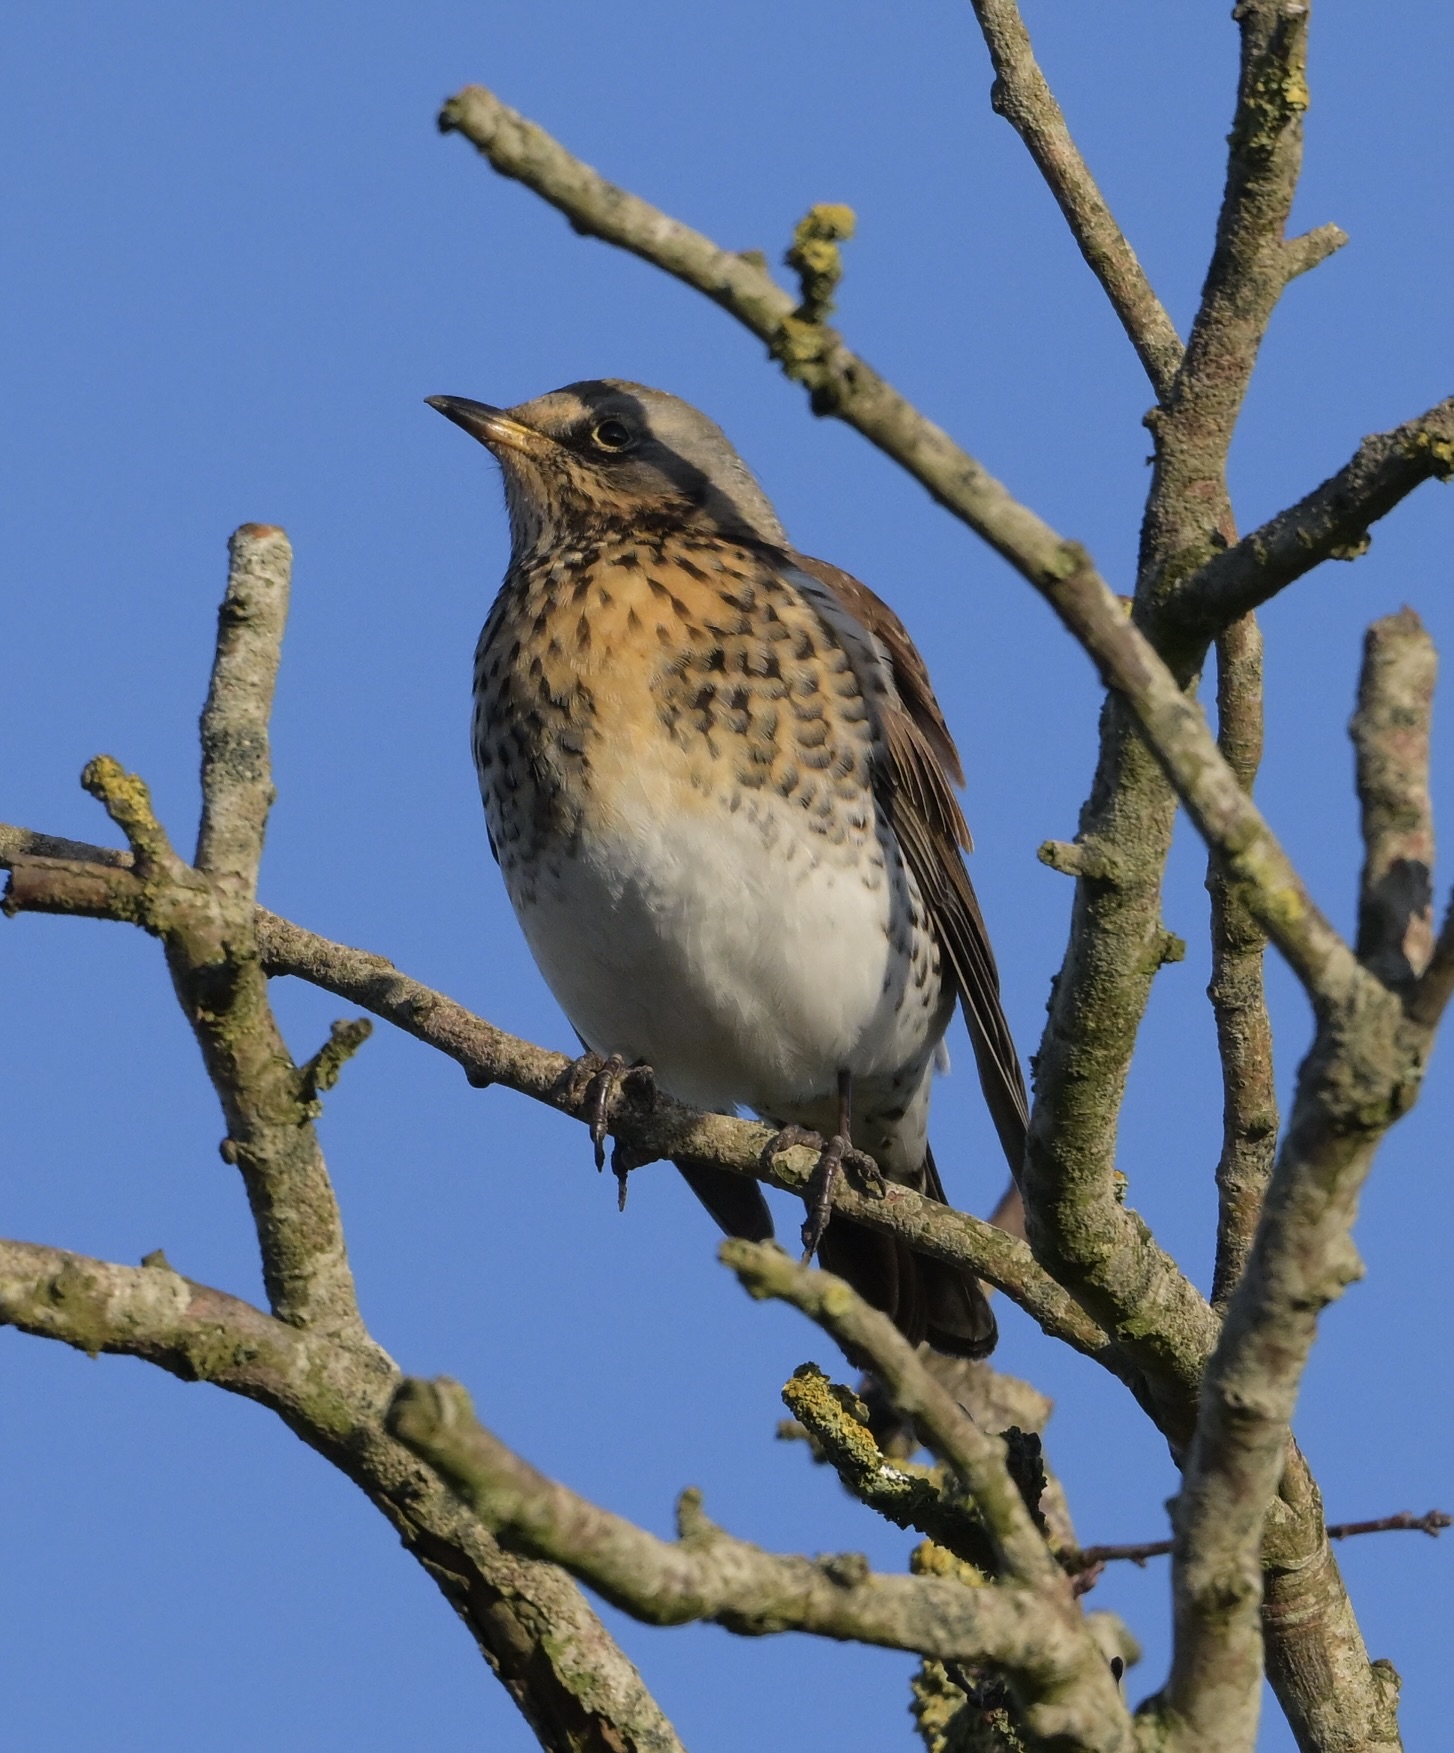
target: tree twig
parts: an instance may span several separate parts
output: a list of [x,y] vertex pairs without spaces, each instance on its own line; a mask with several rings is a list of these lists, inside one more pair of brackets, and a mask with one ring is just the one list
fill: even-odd
[[1035,59],[1031,42],[1016,0],[972,0],[996,74],[990,102],[1022,138],[1059,207],[1081,253],[1105,291],[1159,398],[1168,394],[1182,360],[1182,343],[1072,138],[1059,105]]
[[203,814],[200,846],[212,869],[192,868],[179,858],[154,813],[145,784],[107,756],[91,761],[81,779],[128,839],[133,868],[60,859],[19,859],[5,898],[9,911],[95,912],[141,925],[161,939],[179,1001],[201,1049],[228,1128],[221,1152],[242,1174],[258,1236],[264,1280],[273,1314],[296,1325],[320,1325],[369,1346],[358,1308],[336,1201],[311,1121],[310,1103],[267,1000],[267,980],[259,959],[253,899],[267,813],[272,800],[267,727],[286,612],[291,551],[281,530],[246,524],[234,534],[211,685],[203,720]]
[[[1183,575],[1211,557],[1219,533],[1225,539],[1231,528],[1224,471],[1228,450],[1263,337],[1287,281],[1310,265],[1316,251],[1300,241],[1290,246],[1284,235],[1301,168],[1303,117],[1308,102],[1306,52],[1310,6],[1299,0],[1243,0],[1234,13],[1242,40],[1239,85],[1215,245],[1181,367],[1164,407],[1148,417],[1157,449],[1143,537],[1139,596],[1149,611]],[[1322,255],[1344,240],[1332,227],[1317,234]]]
[[887,1316],[869,1306],[840,1278],[797,1263],[776,1246],[731,1239],[720,1245],[719,1256],[753,1297],[787,1301],[832,1335],[855,1364],[873,1371],[895,1406],[923,1430],[926,1440],[963,1482],[984,1525],[1001,1573],[1032,1588],[1046,1587],[1055,1562],[1007,1467],[1003,1442],[982,1432],[924,1365]]
[[1127,701],[1145,739],[1206,842],[1244,892],[1250,908],[1317,1004],[1347,997],[1366,978],[1351,950],[1313,902],[1302,880],[1218,748],[1199,707],[1184,692],[1151,643],[1091,570],[1072,569],[1044,589],[1044,595],[1096,664],[1104,681]]
[[[1097,1545],[1062,1551],[1059,1555],[1061,1563],[1071,1574],[1110,1562],[1128,1561],[1142,1568],[1152,1558],[1170,1555],[1174,1547],[1171,1538],[1138,1543]],[[1454,1524],[1454,1517],[1440,1510],[1431,1510],[1421,1515],[1403,1512],[1369,1520],[1328,1525],[1326,1531],[1329,1540],[1342,1540],[1363,1535],[1394,1531],[1418,1531],[1434,1538]]]

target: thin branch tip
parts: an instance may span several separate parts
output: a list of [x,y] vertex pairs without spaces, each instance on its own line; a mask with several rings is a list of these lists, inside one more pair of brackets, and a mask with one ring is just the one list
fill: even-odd
[[1283,247],[1284,270],[1289,281],[1314,269],[1350,242],[1348,234],[1335,224],[1330,223],[1286,241]]
[[972,0],[996,75],[991,92],[991,107],[1018,131],[1059,207],[1082,255],[1102,286],[1160,400],[1170,392],[1183,356],[1181,340],[1103,197],[1068,128],[1063,113],[1035,59],[1031,42],[1016,0]]
[[269,726],[290,597],[292,550],[285,532],[273,525],[243,524],[230,536],[228,581],[219,610],[216,648],[208,695],[201,719],[203,809],[195,865],[248,904],[254,899],[267,822],[275,796],[271,773]]
[[80,778],[81,787],[102,805],[110,819],[125,835],[139,872],[144,873],[174,857],[169,841],[155,813],[147,783],[138,775],[129,773],[110,755],[98,755],[86,764]]
[[335,1021],[331,1026],[329,1038],[310,1059],[299,1068],[299,1087],[304,1107],[317,1108],[319,1096],[330,1091],[336,1086],[344,1066],[372,1034],[373,1024],[367,1017]]

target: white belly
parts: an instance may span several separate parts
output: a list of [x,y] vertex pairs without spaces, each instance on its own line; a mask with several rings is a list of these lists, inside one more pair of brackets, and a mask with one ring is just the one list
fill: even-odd
[[683,1100],[712,1109],[742,1104],[786,1119],[832,1096],[840,1069],[868,1080],[890,1078],[924,1062],[945,1026],[939,977],[921,933],[912,930],[910,882],[891,841],[880,863],[873,838],[857,848],[806,832],[798,807],[769,793],[748,794],[733,812],[724,797],[696,798],[689,810],[663,811],[645,794],[616,798],[609,822],[583,834],[573,853],[548,854],[527,888],[512,882],[512,897],[536,960],[566,1014],[591,1048],[651,1064],[663,1087]]

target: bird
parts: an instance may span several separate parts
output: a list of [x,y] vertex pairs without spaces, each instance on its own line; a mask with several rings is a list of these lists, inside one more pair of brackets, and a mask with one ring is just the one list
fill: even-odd
[[[931,1086],[956,1004],[963,1010],[987,1106],[1014,1179],[1024,1154],[1028,1101],[984,921],[964,861],[971,839],[954,791],[965,775],[925,664],[898,616],[856,577],[795,550],[765,493],[717,423],[677,396],[623,379],[582,380],[507,409],[457,395],[425,398],[499,461],[510,533],[510,563],[480,635],[474,661],[472,744],[491,848],[533,957],[599,1075],[598,1167],[609,1076],[646,1066],[657,1087],[702,1110],[756,1112],[788,1143],[811,1135],[822,1149],[802,1237],[807,1251],[891,1317],[908,1340],[956,1357],[984,1357],[996,1343],[995,1317],[975,1276],[830,1212],[835,1176],[846,1157],[947,1204],[926,1133]],[[774,1227],[758,1182],[707,1163],[677,1165],[725,1232],[765,1241]]]

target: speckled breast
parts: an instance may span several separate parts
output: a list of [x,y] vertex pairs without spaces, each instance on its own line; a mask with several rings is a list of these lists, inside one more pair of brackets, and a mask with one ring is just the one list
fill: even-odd
[[676,534],[653,541],[634,537],[523,560],[511,570],[483,632],[476,655],[473,745],[496,854],[506,870],[568,852],[593,818],[610,818],[612,786],[627,773],[656,775],[663,808],[691,807],[692,796],[726,798],[731,809],[750,809],[755,798],[769,796],[793,803],[819,853],[854,844],[855,856],[876,854],[872,782],[876,730],[850,659],[812,608],[762,555],[733,544]]

